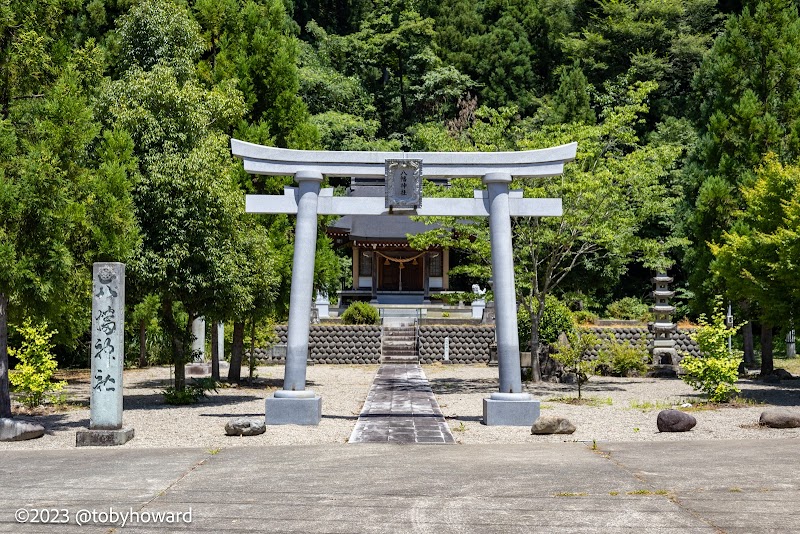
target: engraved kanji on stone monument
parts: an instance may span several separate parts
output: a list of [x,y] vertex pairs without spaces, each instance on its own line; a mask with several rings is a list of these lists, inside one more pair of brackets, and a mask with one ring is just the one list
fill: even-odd
[[385,181],[386,201],[385,207],[390,208],[413,209],[421,207],[422,203],[422,159],[386,159]]
[[122,425],[122,373],[124,361],[124,341],[123,337],[124,313],[124,287],[125,265],[121,263],[95,263],[93,270],[92,333],[92,371],[91,410],[90,429],[120,429]]
[[76,437],[76,446],[101,445],[121,445],[131,439],[134,433],[133,429],[122,429],[123,405],[124,327],[125,299],[125,264],[113,262],[98,262],[93,265],[91,344],[91,378],[90,419],[89,430],[78,431]]

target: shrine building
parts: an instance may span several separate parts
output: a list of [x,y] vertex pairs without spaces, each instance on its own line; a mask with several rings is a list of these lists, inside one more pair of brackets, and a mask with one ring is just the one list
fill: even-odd
[[[407,236],[429,231],[437,227],[412,220],[410,216],[397,213],[391,216],[369,215],[350,215],[342,216],[327,227],[327,234],[337,247],[345,247],[351,250],[352,266],[352,276],[341,293],[343,301],[368,300],[387,304],[396,303],[413,304],[428,301],[431,294],[450,290],[448,274],[450,263],[449,249],[441,247],[432,247],[427,250],[417,250],[410,247]],[[384,197],[386,193],[384,178],[353,178],[347,191],[348,197]],[[432,180],[440,185],[448,183],[446,179]]]

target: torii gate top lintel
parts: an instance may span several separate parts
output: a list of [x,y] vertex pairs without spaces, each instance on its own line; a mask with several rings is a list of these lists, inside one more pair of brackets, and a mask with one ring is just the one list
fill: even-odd
[[285,149],[254,144],[231,138],[231,147],[233,155],[243,160],[245,170],[253,174],[274,175],[292,175],[304,171],[314,171],[328,176],[367,177],[384,177],[386,159],[422,159],[425,177],[480,177],[492,173],[504,173],[516,177],[538,177],[557,176],[563,173],[563,164],[575,160],[577,146],[575,142],[545,149],[511,152],[380,152],[358,151],[320,151]]

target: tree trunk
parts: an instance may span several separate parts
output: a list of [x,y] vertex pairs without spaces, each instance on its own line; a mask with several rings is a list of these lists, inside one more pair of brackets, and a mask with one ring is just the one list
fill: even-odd
[[245,326],[244,322],[233,322],[233,336],[230,365],[229,368],[228,381],[234,383],[239,383],[241,378],[241,366],[243,354],[244,340],[244,334]]
[[147,367],[148,360],[147,357],[146,345],[147,333],[146,323],[145,319],[140,321],[139,336],[140,347],[139,358],[139,367],[142,368]]
[[742,327],[744,354],[744,363],[747,368],[751,368],[755,367],[755,363],[754,344],[752,322],[748,320]]
[[254,370],[254,360],[255,338],[256,322],[254,318],[251,322],[251,336],[250,343],[249,366],[249,377],[248,384],[252,385]]
[[539,310],[535,313],[530,312],[531,324],[531,352],[532,380],[534,383],[538,383],[542,381],[541,372],[541,368],[539,358],[540,341],[539,328],[544,307],[544,303],[540,301],[539,304]]
[[[162,316],[169,335],[170,336],[173,352],[173,361],[175,369],[174,386],[177,391],[184,391],[186,379],[185,376],[185,352],[184,339],[191,339],[191,337],[185,337],[181,332],[174,318],[172,301],[168,299],[164,299],[162,306]],[[189,322],[189,328],[191,328],[191,322],[192,318],[190,313]]]
[[772,326],[766,324],[762,324],[761,329],[761,376],[764,377],[772,374],[774,366],[773,357],[773,330]]
[[219,364],[220,358],[219,350],[218,321],[212,321],[211,328],[211,377],[216,381],[220,380]]
[[8,296],[4,293],[0,293],[0,417],[5,418],[12,418],[10,395],[9,374],[8,343]]

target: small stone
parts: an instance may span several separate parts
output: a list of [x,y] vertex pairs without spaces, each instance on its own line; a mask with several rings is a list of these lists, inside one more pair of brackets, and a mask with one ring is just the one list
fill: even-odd
[[575,432],[576,428],[567,418],[559,416],[540,416],[534,423],[531,429],[531,433],[536,435],[553,434],[571,434]]
[[696,419],[691,415],[678,410],[668,409],[670,410],[662,410],[657,417],[657,427],[660,432],[685,432],[691,430],[697,423]]
[[560,382],[564,384],[575,384],[577,380],[577,375],[574,373],[564,373],[560,378]]
[[0,441],[20,441],[33,439],[41,437],[45,433],[45,428],[41,425],[25,421],[6,418],[0,418]]
[[226,424],[225,429],[226,435],[231,436],[252,436],[261,434],[265,432],[266,428],[265,422],[261,420],[257,420],[242,418],[229,420]]
[[800,427],[800,413],[784,409],[777,408],[765,410],[760,416],[759,423],[762,425],[772,428],[795,428]]

